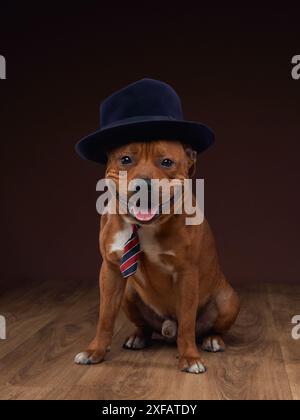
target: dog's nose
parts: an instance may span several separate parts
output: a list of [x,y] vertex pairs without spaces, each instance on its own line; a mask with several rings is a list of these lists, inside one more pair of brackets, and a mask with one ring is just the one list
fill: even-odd
[[143,182],[144,180],[147,185],[148,190],[151,190],[151,179],[147,178],[142,178]]
[[151,179],[149,178],[138,178],[134,184],[135,191],[139,191],[141,188],[141,183],[137,181],[140,180],[144,181],[143,185],[142,183],[142,187],[143,189],[145,184],[149,193],[151,190]]

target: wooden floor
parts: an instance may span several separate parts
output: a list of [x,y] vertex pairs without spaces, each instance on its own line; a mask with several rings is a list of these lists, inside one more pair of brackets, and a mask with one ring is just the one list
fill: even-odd
[[7,341],[0,340],[0,399],[191,399],[300,399],[300,342],[291,338],[291,318],[300,312],[300,286],[260,285],[241,289],[242,311],[235,326],[227,337],[228,351],[220,354],[202,354],[209,371],[203,375],[186,374],[177,370],[176,348],[156,341],[150,349],[134,352],[122,349],[121,345],[132,327],[122,314],[116,326],[112,349],[106,362],[95,366],[80,366],[73,364],[74,355],[85,348],[94,333],[97,319],[98,292],[96,288],[70,285],[60,286],[48,284],[11,292],[0,297],[0,314],[7,317]]

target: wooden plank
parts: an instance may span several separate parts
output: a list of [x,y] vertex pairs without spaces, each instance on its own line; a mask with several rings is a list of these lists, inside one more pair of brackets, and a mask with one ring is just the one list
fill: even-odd
[[294,326],[291,322],[292,318],[296,315],[300,315],[300,286],[296,285],[268,285],[268,290],[271,307],[275,325],[275,333],[280,344],[284,360],[286,371],[288,376],[293,397],[296,400],[300,400],[300,340],[294,340],[291,333]]
[[11,318],[9,340],[0,342],[0,399],[145,399],[172,400],[191,399],[195,400],[216,399],[299,399],[299,376],[300,368],[298,348],[289,339],[290,330],[285,323],[292,312],[299,308],[297,294],[286,289],[274,289],[261,286],[242,287],[242,310],[236,324],[226,338],[228,349],[224,354],[203,354],[203,359],[209,369],[205,375],[184,374],[177,369],[177,349],[158,340],[148,349],[136,351],[122,349],[122,343],[133,328],[122,313],[118,318],[112,348],[105,363],[93,366],[78,366],[73,363],[74,354],[84,350],[95,331],[98,314],[98,288],[86,289],[82,284],[52,288],[39,286],[28,292],[13,295],[15,299],[1,298],[0,302]]
[[270,307],[264,286],[249,286],[241,292],[242,302],[242,307],[240,315],[235,325],[227,336],[226,341],[229,346],[225,355],[218,355],[219,359],[217,365],[215,358],[211,377],[219,394],[219,399],[248,400],[261,400],[265,399],[276,400],[282,400],[291,399],[291,393],[280,347],[274,332],[274,325]]
[[[35,309],[44,314],[45,320],[48,316],[47,323],[33,333],[28,326],[23,336],[28,338],[17,345],[13,339],[11,351],[0,358],[0,385],[13,385],[22,386],[41,387],[49,385],[55,387],[60,380],[65,381],[68,385],[72,386],[83,373],[79,371],[69,372],[74,368],[73,363],[74,354],[76,345],[80,348],[86,344],[93,336],[98,310],[98,297],[94,295],[93,291],[90,292],[83,289],[80,293],[76,293],[76,301],[72,302],[74,296],[65,297],[61,305],[58,301],[56,313],[41,304]],[[81,327],[85,333],[81,334]],[[10,344],[11,340],[6,340]]]
[[[28,289],[20,289],[17,291],[12,291],[0,297],[0,311],[1,315],[5,316],[7,324],[7,339],[0,342],[0,359],[20,345],[44,326],[61,313],[63,314],[66,308],[81,299],[82,295],[87,292],[84,287],[68,283],[53,287],[48,287],[50,285],[40,284]],[[95,286],[93,294],[97,300],[97,289]]]

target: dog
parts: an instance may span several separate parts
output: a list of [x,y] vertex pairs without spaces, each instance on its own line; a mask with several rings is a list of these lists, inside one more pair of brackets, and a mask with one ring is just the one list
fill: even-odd
[[[123,344],[126,349],[138,350],[150,345],[153,333],[159,333],[168,340],[176,340],[179,354],[179,369],[185,372],[198,374],[206,371],[197,343],[202,343],[202,349],[211,352],[218,352],[226,350],[222,335],[229,330],[237,318],[240,308],[240,302],[236,293],[227,281],[220,268],[213,234],[206,219],[199,225],[185,225],[186,214],[175,214],[173,201],[170,214],[156,213],[143,219],[135,211],[127,214],[106,214],[101,217],[100,246],[103,262],[100,272],[100,315],[95,337],[84,352],[79,353],[75,358],[77,364],[93,364],[102,362],[111,343],[115,321],[121,305],[130,321],[135,325],[135,329]],[[120,182],[119,171],[126,171],[128,183],[136,179],[183,180],[191,177],[194,172],[197,158],[195,153],[182,142],[161,139],[153,141],[128,143],[109,152],[105,178],[112,179],[119,188]],[[120,266],[125,244],[131,236],[133,226],[137,226],[141,252],[139,256],[137,271],[126,279],[121,276]]]

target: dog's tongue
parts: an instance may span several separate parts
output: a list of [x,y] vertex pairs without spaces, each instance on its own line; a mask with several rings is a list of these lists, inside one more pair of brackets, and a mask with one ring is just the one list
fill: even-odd
[[151,209],[147,210],[145,209],[141,209],[134,208],[132,211],[135,218],[139,221],[146,222],[150,221],[155,217],[157,213],[157,209]]

